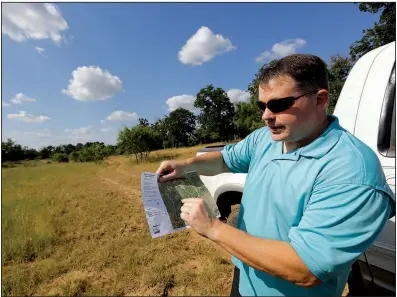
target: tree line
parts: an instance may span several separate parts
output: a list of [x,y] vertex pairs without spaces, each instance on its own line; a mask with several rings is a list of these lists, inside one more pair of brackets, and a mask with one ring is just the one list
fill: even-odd
[[[208,143],[232,141],[243,138],[256,129],[264,125],[261,119],[262,114],[256,103],[258,99],[258,80],[266,64],[260,68],[247,88],[250,97],[247,102],[232,103],[225,90],[211,84],[204,87],[197,93],[194,107],[200,111],[196,114],[184,108],[179,108],[152,123],[141,117],[138,124],[132,127],[126,126],[119,131],[116,145],[106,145],[100,142],[92,142],[54,146],[48,146],[37,150],[22,146],[9,139],[2,143],[2,162],[9,161],[40,159],[52,159],[58,162],[98,162],[111,155],[134,154],[137,163],[148,159],[151,151],[160,149],[185,147]],[[373,28],[363,30],[363,37],[350,46],[350,54],[346,57],[339,55],[332,56],[328,66],[330,102],[327,111],[332,114],[345,81],[354,63],[362,56],[373,49],[391,42],[395,41],[395,15],[396,3],[388,2],[386,3],[358,3],[359,11],[374,13],[380,13],[379,21],[374,24]]]

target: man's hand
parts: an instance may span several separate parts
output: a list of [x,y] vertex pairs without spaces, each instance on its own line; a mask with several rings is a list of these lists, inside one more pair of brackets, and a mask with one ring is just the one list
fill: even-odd
[[183,206],[181,208],[181,213],[180,217],[197,232],[204,237],[208,237],[209,232],[213,224],[214,219],[209,216],[206,207],[205,200],[201,198],[189,198],[185,199],[182,199]]
[[188,170],[188,166],[186,161],[172,160],[168,161],[163,161],[160,165],[160,166],[156,172],[156,174],[162,174],[164,175],[159,177],[159,182],[163,182],[174,179],[182,177]]

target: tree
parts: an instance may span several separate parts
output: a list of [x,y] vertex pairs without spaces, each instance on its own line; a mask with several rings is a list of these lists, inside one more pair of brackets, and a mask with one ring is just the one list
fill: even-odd
[[39,155],[41,159],[50,159],[53,152],[54,148],[53,146],[47,146],[42,148],[41,148],[39,152]]
[[39,157],[40,156],[37,150],[30,148],[26,146],[23,147],[11,139],[7,139],[7,141],[6,142],[2,142],[2,162],[11,161],[29,160],[33,160]]
[[268,64],[264,64],[258,71],[255,75],[254,79],[252,80],[247,89],[250,94],[249,102],[240,102],[236,104],[236,111],[235,120],[237,131],[239,137],[243,138],[255,130],[265,125],[265,122],[261,119],[263,112],[258,108],[257,102],[259,99],[259,80],[265,68],[275,62],[275,60],[271,60]]
[[143,158],[148,159],[151,151],[155,150],[161,147],[161,143],[160,138],[157,132],[151,127],[145,127],[137,125],[131,128],[125,127],[119,132],[117,140],[117,144],[124,153],[129,154],[135,154],[137,164],[139,159],[142,162]]
[[240,138],[243,138],[253,131],[259,128],[264,126],[265,124],[263,120],[261,120],[262,113],[252,98],[249,102],[238,102],[236,105],[235,122],[237,134]]
[[69,161],[76,162],[80,161],[79,160],[79,152],[77,151],[73,151],[73,152],[69,154],[68,159],[69,157]]
[[169,134],[166,123],[166,117],[164,118],[158,118],[155,122],[151,127],[157,132],[159,136],[159,140],[161,144],[161,148],[167,148],[171,146],[168,140],[168,134]]
[[67,154],[62,152],[57,152],[53,154],[51,158],[56,162],[63,163],[67,163],[69,160],[69,158]]
[[329,103],[327,112],[331,114],[333,113],[335,107],[341,91],[350,71],[353,67],[353,63],[351,59],[347,57],[343,57],[339,55],[331,56],[330,66],[328,67],[329,83]]
[[149,123],[147,119],[143,118],[139,118],[139,126],[146,127],[150,126],[149,125]]
[[373,28],[363,30],[364,36],[360,40],[353,43],[350,48],[350,54],[355,62],[357,60],[363,55],[371,50],[389,43],[395,41],[396,27],[396,2],[377,2],[373,3],[359,3],[359,7],[360,11],[374,13],[382,12],[378,22],[375,22]]
[[188,146],[189,142],[195,137],[194,133],[196,124],[196,116],[190,111],[183,108],[178,108],[170,113],[164,120],[165,127],[167,131],[167,139],[172,145],[172,147]]
[[235,112],[234,107],[223,88],[216,88],[216,90],[212,84],[201,89],[197,95],[194,105],[196,108],[200,108],[201,112],[198,118],[199,125],[198,133],[200,138],[205,142],[209,142],[230,140],[234,137],[235,129],[234,121]]

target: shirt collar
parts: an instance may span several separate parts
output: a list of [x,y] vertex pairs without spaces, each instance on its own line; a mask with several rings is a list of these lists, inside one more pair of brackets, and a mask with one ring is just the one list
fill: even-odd
[[324,156],[336,145],[339,140],[344,129],[340,126],[338,118],[332,115],[328,115],[329,120],[331,122],[325,131],[315,140],[309,144],[299,149],[299,155],[307,157],[320,158]]

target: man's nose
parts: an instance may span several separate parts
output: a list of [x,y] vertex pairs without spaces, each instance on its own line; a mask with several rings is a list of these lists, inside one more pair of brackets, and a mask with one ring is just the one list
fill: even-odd
[[275,114],[270,111],[269,108],[266,108],[262,115],[262,120],[266,121],[266,122],[270,120],[270,121],[275,119]]

